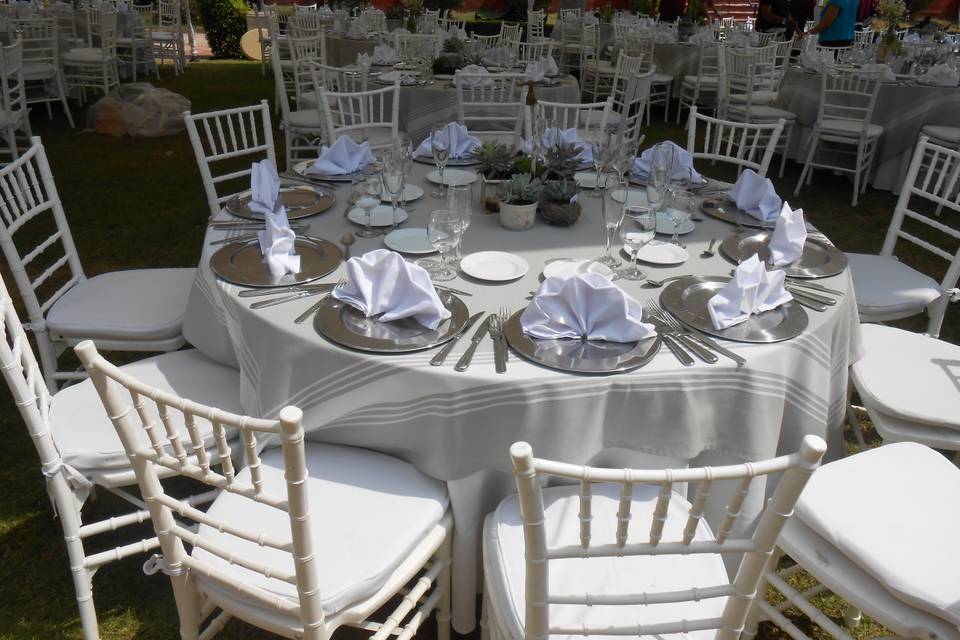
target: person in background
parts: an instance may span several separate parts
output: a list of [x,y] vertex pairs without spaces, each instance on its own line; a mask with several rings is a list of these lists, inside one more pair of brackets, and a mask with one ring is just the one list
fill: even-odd
[[790,15],[794,20],[797,26],[797,31],[801,32],[806,28],[807,22],[813,19],[815,3],[815,0],[790,0],[789,9]]
[[788,4],[788,0],[760,0],[755,23],[755,30],[761,32],[766,32],[774,30],[785,29],[791,32],[796,28],[796,24],[790,13],[790,9]]
[[850,46],[854,39],[855,26],[859,4],[859,0],[827,0],[818,23],[803,35],[817,35],[820,46],[835,47]]
[[660,21],[669,23],[674,22],[684,13],[685,7],[685,0],[662,0],[659,4],[659,13]]

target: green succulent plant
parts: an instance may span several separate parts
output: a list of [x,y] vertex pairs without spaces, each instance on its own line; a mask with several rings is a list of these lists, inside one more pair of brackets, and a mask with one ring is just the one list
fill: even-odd
[[482,143],[476,153],[476,157],[480,164],[480,171],[489,179],[509,175],[514,165],[514,152],[512,148],[504,144],[493,141],[488,141]]
[[561,203],[570,203],[571,199],[577,194],[577,190],[576,186],[567,182],[559,180],[547,180],[543,183],[542,196],[546,201]]
[[457,38],[448,38],[443,43],[443,52],[462,54],[465,47],[465,43]]
[[580,152],[575,143],[561,141],[543,150],[543,180],[550,178],[566,181],[577,171],[581,163],[578,157]]
[[475,65],[483,66],[484,62],[482,54],[478,53],[474,53],[464,56],[463,60],[464,66]]
[[528,174],[515,174],[511,178],[500,185],[500,198],[503,203],[515,205],[527,205],[537,203],[542,189],[542,184],[538,178],[533,178]]

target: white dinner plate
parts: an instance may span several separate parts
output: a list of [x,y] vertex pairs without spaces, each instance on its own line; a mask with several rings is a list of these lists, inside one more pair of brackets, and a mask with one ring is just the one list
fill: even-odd
[[[378,205],[371,210],[371,226],[376,227],[387,227],[393,225],[393,213],[392,206],[384,205]],[[366,217],[363,209],[356,207],[351,209],[347,216],[350,221],[362,226],[366,225]],[[397,208],[397,224],[401,223],[407,219],[408,215],[403,209]]]
[[622,204],[626,201],[627,206],[647,206],[648,202],[645,190],[629,189],[631,190],[617,189],[610,195],[613,200]]
[[[687,250],[679,246],[670,243],[666,241],[653,240],[642,248],[639,253],[639,260],[647,263],[661,265],[674,265],[681,264],[689,258],[689,254]],[[629,249],[624,250],[632,259],[634,253]]]
[[[404,191],[401,197],[401,201],[409,202],[414,201],[420,198],[424,195],[424,190],[416,184],[406,183],[404,187]],[[390,194],[384,189],[381,194],[382,201],[386,202],[390,202]]]
[[586,259],[560,259],[552,261],[545,265],[542,273],[544,278],[557,277],[566,278],[581,273],[596,273],[604,277],[609,280],[613,279],[615,274],[608,266],[594,260]]
[[503,282],[517,279],[526,274],[529,269],[528,263],[522,258],[513,254],[497,251],[483,251],[467,255],[460,260],[460,268],[466,274],[476,279],[497,282]]
[[[457,169],[446,168],[444,172],[443,183],[448,186],[469,185],[477,180],[478,174],[472,171]],[[440,184],[439,170],[433,170],[426,175],[426,179],[435,184]]]
[[427,229],[419,227],[407,227],[409,228],[399,229],[388,234],[384,238],[384,244],[389,248],[395,251],[408,254],[428,254],[436,252],[436,248],[434,248],[429,239]]
[[[661,211],[657,213],[657,223],[656,232],[660,234],[667,234],[672,235],[674,232],[674,224],[672,219],[667,211]],[[695,226],[688,213],[687,220],[681,224],[678,230],[678,235],[684,235],[693,231]]]

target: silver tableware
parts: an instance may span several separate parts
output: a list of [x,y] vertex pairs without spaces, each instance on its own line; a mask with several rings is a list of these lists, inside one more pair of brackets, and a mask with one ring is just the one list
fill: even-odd
[[[306,187],[293,187],[280,189],[279,200],[287,209],[287,216],[289,220],[293,220],[303,218],[321,213],[332,207],[336,201],[336,197],[313,188]],[[248,193],[244,195],[235,195],[226,201],[224,207],[227,212],[237,217],[254,220],[264,220],[263,214],[251,211],[249,205],[252,196]]]
[[349,261],[350,257],[350,246],[355,243],[355,237],[352,232],[348,232],[342,235],[340,241],[344,248],[344,259]]
[[[846,255],[827,242],[814,238],[808,237],[804,245],[803,252],[793,263],[780,267],[789,278],[821,278],[836,275],[846,269],[848,261]],[[755,254],[761,261],[769,262],[770,256],[769,242],[773,233],[762,231],[733,234],[724,239],[719,248],[721,253],[728,259],[737,265]]]
[[494,349],[495,369],[498,374],[506,373],[506,352],[503,336],[503,321],[499,314],[493,316],[489,326],[489,330],[493,343]]
[[[695,362],[692,357],[688,354],[679,343],[672,335],[664,334],[663,337],[663,342],[680,363],[685,366],[692,366]],[[661,330],[662,326],[658,327],[658,332],[662,332]]]
[[241,286],[256,287],[273,287],[303,284],[323,277],[333,272],[342,263],[342,253],[336,245],[323,239],[307,237],[298,237],[295,241],[295,251],[301,257],[300,272],[296,274],[287,274],[277,280],[272,277],[262,255],[257,241],[235,242],[219,248],[210,258],[210,265],[213,272],[222,279]]
[[694,329],[691,334],[712,350],[732,360],[736,363],[738,368],[744,366],[747,362],[745,358],[727,349],[708,336],[699,331]]
[[301,291],[315,289],[319,289],[324,287],[333,286],[332,284],[307,284],[303,285],[298,285],[270,288],[258,288],[239,290],[238,297],[258,297],[278,295],[295,293]]
[[250,305],[250,309],[255,310],[279,305],[305,298],[323,294],[331,290],[334,286],[333,284],[326,288],[306,288],[293,292],[289,295],[267,300],[262,300],[254,302]]
[[[448,158],[445,167],[465,167],[478,165],[481,162],[476,157],[470,156],[472,157],[460,158]],[[416,162],[433,166],[435,162],[432,156],[416,156],[412,159]]]
[[792,280],[788,279],[788,282],[792,285],[825,293],[840,296],[845,295],[845,292],[826,287],[821,284],[807,280]]
[[774,223],[765,223],[750,215],[746,212],[738,208],[734,202],[726,197],[716,197],[714,198],[705,198],[701,203],[701,211],[710,216],[739,226],[754,228],[772,228]]
[[718,238],[712,238],[709,244],[708,248],[701,253],[701,257],[706,259],[711,258],[715,255],[713,248]]
[[790,292],[794,294],[798,294],[815,301],[828,306],[835,306],[837,302],[836,298],[831,298],[815,292],[813,290],[805,289],[796,286],[791,282],[789,281],[785,283],[785,288]]
[[[305,311],[299,315],[294,320],[295,324],[301,324],[314,314],[325,303],[326,299],[325,298],[312,305]],[[333,287],[330,291],[343,287],[346,282],[344,279],[340,279]]]
[[460,339],[476,322],[484,313],[479,311],[471,317],[458,334],[453,337],[430,361],[431,366],[438,366],[442,365],[446,358],[453,349]]
[[682,275],[678,276],[674,276],[666,278],[659,280],[648,279],[645,281],[645,285],[648,285],[653,288],[657,288],[662,287],[665,283],[673,281],[679,279],[687,277],[687,275]]
[[493,317],[491,314],[485,319],[475,331],[471,339],[471,343],[456,364],[454,369],[459,372],[466,371],[471,361],[476,350],[484,335],[488,330]]
[[341,183],[333,182],[316,177],[309,177],[289,172],[279,173],[279,177],[283,180],[311,186],[321,185],[331,189],[336,189]]
[[801,305],[802,306],[818,312],[825,312],[828,308],[828,307],[810,298],[808,298],[799,293],[788,290],[793,297],[793,301]]
[[801,305],[793,300],[775,309],[754,315],[744,322],[727,328],[718,330],[714,328],[707,309],[707,302],[727,284],[729,278],[713,276],[689,276],[669,284],[660,295],[660,305],[683,324],[709,335],[740,342],[759,343],[770,343],[782,341],[798,336],[808,325],[809,317]]
[[688,330],[683,327],[674,319],[666,314],[654,300],[646,300],[645,307],[649,314],[660,321],[669,334],[681,342],[685,347],[702,361],[710,364],[714,364],[718,362],[718,357],[691,337]]

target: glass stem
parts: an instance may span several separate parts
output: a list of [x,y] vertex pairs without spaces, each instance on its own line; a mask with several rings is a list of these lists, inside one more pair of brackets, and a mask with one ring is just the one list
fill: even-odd
[[611,227],[606,227],[606,257],[608,260],[612,260],[612,239],[614,229],[609,228]]
[[372,231],[371,227],[372,223],[372,210],[368,208],[365,208],[365,232],[369,235]]

